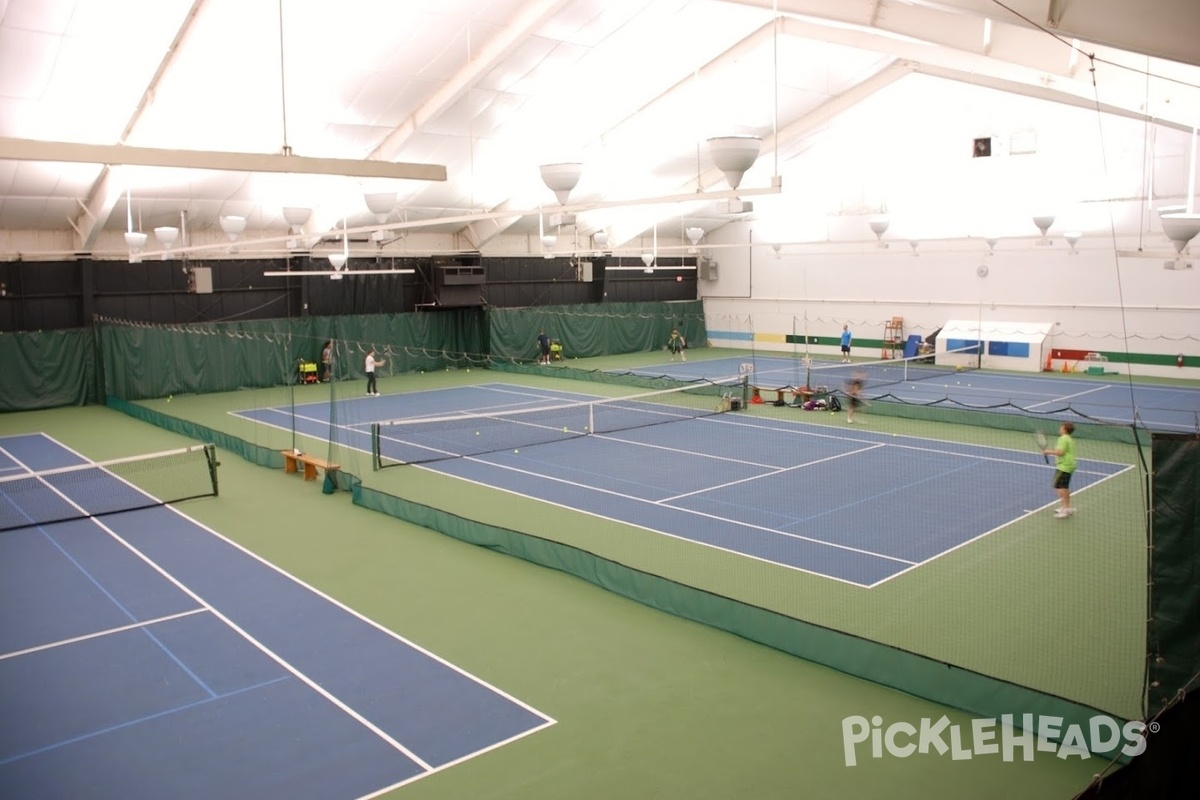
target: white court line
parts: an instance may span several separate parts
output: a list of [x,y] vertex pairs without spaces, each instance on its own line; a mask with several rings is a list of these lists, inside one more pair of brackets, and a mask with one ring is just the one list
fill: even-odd
[[[538,497],[536,498],[521,492],[459,475],[442,471],[431,465],[418,463],[415,468],[434,473],[441,477],[449,477],[487,489],[527,499],[532,499],[550,506],[563,509],[605,521],[663,536],[769,565],[802,573],[860,588],[868,588],[865,584],[852,581],[832,575],[777,561],[741,551],[693,539],[682,535],[656,529],[625,519],[609,516],[588,510]],[[468,459],[495,466],[474,457]],[[540,478],[545,477],[538,473],[527,473]],[[769,529],[763,529],[769,532],[782,533]]]
[[7,653],[0,654],[0,661],[11,658],[81,642],[150,626],[206,612],[206,608],[195,608],[187,611],[99,631],[67,639],[61,640]]
[[[188,516],[173,506],[167,505],[165,509],[302,587],[325,601],[436,662],[542,719],[544,723],[507,740],[512,741],[528,736],[557,723],[554,719],[508,693],[467,672],[463,669],[402,636],[294,576],[238,543]],[[447,765],[437,768],[432,767],[349,706],[259,642],[153,561],[143,554],[98,520],[92,520],[122,545],[186,594],[191,597],[246,640],[312,689],[425,770],[418,778],[444,769]],[[86,460],[82,455],[51,437],[41,434],[61,448]],[[492,745],[461,757],[456,764],[496,747]]]
[[[940,551],[927,559],[886,577],[866,588],[872,589],[910,571],[926,565],[946,555],[966,546],[974,543],[994,533],[1012,525],[1033,515],[1046,508],[1055,504],[1058,500],[1052,500],[1039,509],[1027,512],[994,528],[962,542],[950,548]],[[1127,465],[1123,470],[1109,474],[1077,492],[1072,492],[1073,496],[1081,494],[1110,479],[1118,476],[1134,468],[1132,465]]]
[[[104,531],[117,542],[206,610],[210,612],[285,670],[293,675],[382,740],[426,770],[433,768],[388,734],[286,661],[254,638],[155,562],[135,548],[98,518],[90,517],[91,522]],[[47,484],[48,488],[86,516],[88,512],[52,485]],[[75,452],[50,437],[45,437],[70,452]],[[82,458],[82,454],[74,453]]]
[[1087,390],[1068,395],[1056,397],[1050,400],[1026,406],[1026,410],[1030,410],[1038,407],[1055,403],[1059,403],[1097,391],[1102,391],[1113,387],[1107,383]]
[[666,504],[687,497],[743,483],[773,476],[787,472],[804,468],[865,452],[885,446],[882,442],[866,447],[791,466],[773,469],[769,472],[703,488],[698,490],[659,499],[655,502],[659,504]]
[[[858,438],[847,430],[842,434],[817,432],[827,430],[842,430],[809,422],[797,421],[784,422],[784,427],[776,426],[778,420],[763,418],[751,418],[747,421],[729,419],[727,415],[716,421],[720,424],[736,425],[781,433],[792,433],[800,435],[863,443],[875,442],[875,438]],[[901,434],[894,438],[892,434],[873,433],[857,428],[854,434],[881,439],[885,437],[936,443],[949,447],[969,448],[1006,453],[1019,453],[1025,456],[1034,451],[1017,448],[983,444],[947,441],[906,434]],[[901,448],[985,460],[994,460],[1028,466],[1043,466],[1040,464],[1029,464],[1023,460],[1015,460],[952,450],[945,450],[934,447],[883,441],[882,443]],[[1090,458],[1086,461],[1125,467],[1124,463]]]
[[[684,508],[662,505],[662,501],[650,500],[612,490],[603,489],[550,475],[546,475],[515,467],[496,463],[472,456],[468,456],[464,459],[488,466],[560,483],[643,504],[653,505],[686,514],[703,517],[762,532],[779,535],[827,547],[905,564],[912,564],[913,562],[892,556],[763,526],[731,519],[717,515]],[[679,537],[697,544],[704,544],[693,539]],[[789,566],[768,560],[780,566]]]

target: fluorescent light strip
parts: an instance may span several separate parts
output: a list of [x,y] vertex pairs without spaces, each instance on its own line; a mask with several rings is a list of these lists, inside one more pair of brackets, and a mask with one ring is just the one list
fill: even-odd
[[317,277],[374,275],[396,275],[415,274],[415,269],[390,269],[368,270],[355,270],[345,269],[340,271],[336,270],[320,271],[306,270],[284,271],[263,271],[263,277]]

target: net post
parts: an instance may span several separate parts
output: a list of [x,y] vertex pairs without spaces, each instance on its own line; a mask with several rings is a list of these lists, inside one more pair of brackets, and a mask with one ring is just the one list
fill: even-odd
[[209,474],[213,492],[213,496],[219,496],[218,475],[217,469],[219,462],[217,461],[215,444],[209,443],[204,445],[204,451],[208,467]]
[[370,437],[371,444],[372,466],[374,471],[382,470],[382,458],[380,444],[380,426],[379,422],[371,422]]

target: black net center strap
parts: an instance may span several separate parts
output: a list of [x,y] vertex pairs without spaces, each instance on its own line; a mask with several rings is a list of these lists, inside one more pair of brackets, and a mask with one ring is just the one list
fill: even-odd
[[0,477],[0,532],[151,507],[193,498],[216,495],[218,488],[214,445],[199,445],[164,452],[91,464]]
[[376,469],[492,453],[586,436],[701,418],[745,406],[746,380],[740,377],[722,381],[703,381],[684,386],[621,397],[506,410],[372,423],[372,448]]

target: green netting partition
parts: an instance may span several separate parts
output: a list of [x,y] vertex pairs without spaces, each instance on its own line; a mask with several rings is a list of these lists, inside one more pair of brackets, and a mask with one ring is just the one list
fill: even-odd
[[1150,619],[1147,665],[1150,677],[1150,711],[1157,712],[1180,699],[1193,687],[1200,672],[1200,436],[1193,434],[1155,434],[1153,441],[1154,470],[1152,492],[1154,500]]
[[432,313],[345,316],[160,326],[105,319],[96,324],[108,395],[132,400],[180,394],[198,394],[283,385],[296,381],[300,363],[320,363],[325,343],[333,342],[335,376],[340,379],[362,378],[365,353],[373,347],[388,364],[389,374],[485,361],[481,310],[459,309]]
[[[355,482],[352,488],[354,503],[465,541],[580,577],[608,590],[666,612],[727,631],[831,668],[987,718],[998,719],[1011,714],[1019,726],[1022,715],[1061,718],[1063,731],[1073,724],[1086,731],[1095,709],[896,648],[823,627],[647,572],[563,543],[476,521],[452,512],[380,492]],[[1117,751],[1103,751],[1098,754],[1123,758]]]
[[1051,412],[1040,415],[1012,404],[1005,404],[985,409],[970,407],[948,398],[927,403],[897,402],[882,400],[872,401],[869,411],[874,415],[932,422],[941,422],[987,429],[1031,433],[1036,430],[1052,433],[1062,421],[1071,421],[1083,430],[1090,439],[1129,444],[1148,444],[1148,436],[1134,426],[1090,421],[1082,415],[1075,413]]
[[0,411],[30,410],[101,402],[95,354],[95,338],[90,329],[67,330],[23,332],[0,334],[0,388]]
[[[684,385],[690,385],[702,390],[705,386],[709,387],[708,393],[718,398],[730,392],[728,385],[714,383],[704,379],[685,380],[664,376],[653,376],[625,370],[578,368],[568,363],[554,368],[552,376],[609,385],[635,387],[649,390],[677,388]],[[545,375],[546,371],[539,365],[516,361],[493,360],[488,364],[491,371],[525,375]],[[734,392],[745,404],[749,398],[749,382],[743,382]]]
[[534,360],[536,356],[536,340],[540,330],[562,343],[564,356],[568,359],[665,349],[672,328],[679,328],[690,347],[702,346],[706,340],[703,301],[682,302],[607,303],[603,304],[489,310],[488,315],[491,356],[498,360]]

